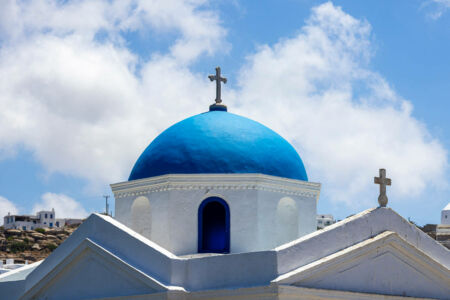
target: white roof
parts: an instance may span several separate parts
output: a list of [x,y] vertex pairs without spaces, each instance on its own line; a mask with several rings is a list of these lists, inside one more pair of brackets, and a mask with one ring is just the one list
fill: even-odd
[[24,266],[8,272],[4,273],[0,275],[0,282],[11,281],[24,280],[28,275],[30,273],[36,268],[44,261],[42,260],[28,265],[24,265]]
[[[346,291],[363,291],[373,293],[401,294],[405,287],[413,292],[408,292],[411,297],[433,295],[437,298],[448,298],[450,277],[450,254],[448,250],[389,208],[374,208],[360,213],[271,250],[236,254],[179,257],[137,233],[111,217],[97,214],[93,214],[47,258],[35,268],[29,267],[31,272],[24,272],[0,281],[0,292],[7,288],[16,293],[14,299],[31,299],[51,290],[52,286],[60,288],[55,293],[72,293],[83,288],[86,293],[95,291],[103,295],[110,293],[112,287],[126,295],[136,294],[137,288],[144,293],[186,292],[264,286],[275,284],[299,286],[313,284],[313,288],[335,289],[338,281],[342,279],[339,287]],[[95,278],[113,278],[99,283],[84,280],[87,268]],[[365,280],[373,274],[384,281]],[[70,274],[71,281],[64,280],[63,274]],[[366,272],[366,266],[375,266],[371,272]],[[407,270],[400,279],[398,270]],[[393,281],[399,284],[393,287],[402,291],[391,289]],[[64,299],[68,297],[55,297],[51,299]],[[10,285],[1,281],[11,281]]]
[[443,211],[447,211],[450,210],[450,202],[444,207]]

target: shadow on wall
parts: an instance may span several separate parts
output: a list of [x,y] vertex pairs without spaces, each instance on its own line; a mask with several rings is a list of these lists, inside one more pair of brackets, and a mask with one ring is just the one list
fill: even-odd
[[299,224],[298,215],[298,209],[296,203],[292,198],[288,197],[283,197],[279,202],[277,206],[276,217],[276,224],[277,240],[278,246],[298,238],[298,228]]
[[148,198],[143,196],[139,196],[141,197],[136,198],[133,203],[131,209],[131,228],[135,231],[150,239],[151,237],[151,208],[150,203]]

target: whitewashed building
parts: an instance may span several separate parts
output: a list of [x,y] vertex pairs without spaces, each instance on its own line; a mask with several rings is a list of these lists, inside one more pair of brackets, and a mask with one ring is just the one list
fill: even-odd
[[56,220],[55,211],[52,207],[52,210],[48,211],[40,211],[35,214],[37,215],[11,215],[9,212],[7,216],[4,216],[4,220],[3,225],[5,229],[14,229],[29,230],[33,230],[37,228],[50,228],[59,227],[59,221]]
[[438,224],[436,228],[436,240],[450,249],[450,203],[448,203],[443,209],[441,212],[441,224]]
[[28,261],[26,260],[24,264],[22,263],[17,263],[13,260],[15,259],[4,259],[6,260],[0,259],[0,274],[3,274],[22,267],[28,265]]
[[448,203],[443,209],[441,212],[441,225],[450,225],[450,203]]
[[[179,122],[162,133],[150,144],[137,161],[127,181],[111,185],[116,200],[116,218],[94,213],[45,260],[0,276],[0,299],[42,300],[71,299],[262,299],[450,299],[450,254],[448,250],[385,205],[387,201],[385,190],[390,181],[380,174],[380,207],[369,209],[316,232],[316,209],[321,184],[309,181],[301,158],[290,144],[277,134],[261,124],[227,112],[218,92],[216,103],[210,107],[210,111]],[[211,79],[221,79],[219,70]]]
[[11,215],[9,212],[7,216],[4,216],[4,221],[3,225],[5,229],[35,230],[37,228],[53,228],[57,229],[66,226],[81,224],[83,221],[83,219],[69,218],[56,218],[56,214],[53,208],[49,211],[40,211],[35,214],[37,215]]
[[317,229],[322,229],[335,223],[336,222],[334,219],[333,215],[329,214],[318,214],[316,219],[317,221]]

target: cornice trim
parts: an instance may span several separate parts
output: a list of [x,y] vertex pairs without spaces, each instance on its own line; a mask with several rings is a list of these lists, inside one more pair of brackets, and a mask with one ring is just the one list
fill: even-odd
[[110,185],[116,198],[145,195],[150,193],[173,190],[203,190],[208,189],[213,190],[258,190],[276,192],[291,195],[297,195],[318,198],[320,191],[321,184],[260,174],[172,174],[131,181],[124,182]]

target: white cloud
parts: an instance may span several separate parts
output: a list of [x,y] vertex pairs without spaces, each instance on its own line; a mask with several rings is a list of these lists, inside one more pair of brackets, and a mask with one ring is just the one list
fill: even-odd
[[[199,111],[204,107],[198,99],[211,100],[207,93],[211,88],[206,79],[190,72],[186,65],[203,53],[212,54],[225,44],[223,37],[226,33],[214,12],[203,8],[205,1],[167,1],[163,2],[139,1],[80,1],[64,3],[57,1],[40,1],[18,2],[8,1],[4,13],[8,18],[0,26],[2,46],[0,53],[0,94],[0,154],[10,154],[16,145],[24,145],[49,171],[75,175],[88,179],[92,184],[103,184],[125,179],[132,165],[142,150],[156,133],[176,120]],[[151,29],[160,34],[174,32],[172,44],[164,54],[153,52],[151,61],[143,62],[125,46],[119,33],[124,30],[140,30],[141,34]],[[101,41],[95,38],[96,34],[103,31],[107,32],[107,38]],[[138,74],[136,68],[139,64],[141,68]]]
[[41,201],[37,203],[33,206],[32,213],[34,214],[38,212],[38,211],[55,209],[55,214],[57,218],[84,218],[88,216],[88,213],[79,202],[68,196],[63,194],[50,193],[46,193],[41,196]]
[[355,19],[330,3],[326,3],[313,9],[312,15],[296,37],[284,40],[273,46],[262,45],[258,52],[248,57],[248,64],[242,68],[241,88],[237,96],[239,111],[265,123],[292,141],[301,154],[311,179],[324,183],[324,196],[332,200],[360,206],[374,205],[373,196],[377,191],[372,178],[378,174],[378,168],[384,167],[393,179],[392,194],[407,201],[424,191],[427,186],[445,184],[445,172],[448,164],[446,152],[442,145],[427,132],[426,127],[411,116],[412,104],[398,96],[382,76],[369,68],[368,64],[372,55],[371,28],[367,22]]
[[[207,1],[80,1],[71,2],[47,1],[6,2],[0,16],[0,117],[0,154],[9,153],[19,146],[29,149],[48,171],[75,175],[86,179],[94,186],[125,180],[135,160],[157,133],[171,124],[188,116],[205,110],[214,97],[214,87],[204,75],[192,72],[191,65],[203,55],[213,55],[227,48],[226,33],[216,13],[209,8]],[[441,144],[430,136],[425,126],[411,116],[412,105],[395,92],[381,75],[370,69],[369,64],[373,55],[370,24],[354,18],[329,2],[313,9],[311,16],[298,35],[273,45],[264,45],[248,57],[247,64],[242,67],[238,89],[225,88],[224,94],[231,111],[251,117],[268,125],[293,142],[303,158],[311,179],[323,182],[326,197],[350,204],[361,203],[368,190],[376,192],[372,181],[379,167],[386,167],[394,183],[392,190],[404,199],[422,192],[428,185],[441,183],[447,166],[447,155]],[[151,53],[149,61],[143,61],[128,48],[123,32],[136,31],[144,36],[148,32],[171,39],[168,47]]]
[[7,215],[9,213],[13,214],[17,214],[18,213],[18,209],[17,208],[12,202],[5,198],[1,196],[0,197],[0,223],[3,224],[3,217]]
[[422,8],[427,7],[428,9],[428,17],[429,17],[435,20],[439,19],[443,14],[450,10],[450,0],[430,0],[423,2]]
[[[209,55],[213,54],[219,49],[223,49],[227,50],[229,46],[223,38],[226,34],[226,30],[220,26],[218,17],[216,13],[209,9],[200,9],[208,6],[209,1],[203,0],[193,0],[187,1],[171,0],[169,1],[137,1],[137,6],[134,12],[134,16],[139,16],[125,25],[129,28],[142,29],[149,25],[158,30],[164,32],[174,30],[178,32],[179,38],[170,46],[170,55],[180,63],[190,62],[204,52]],[[138,21],[138,25],[134,24]]]
[[2,6],[0,13],[0,40],[11,44],[24,42],[31,37],[51,36],[61,38],[69,36],[74,36],[87,43],[93,43],[100,33],[108,42],[113,42],[117,46],[125,43],[121,34],[131,31],[138,31],[143,35],[151,32],[161,35],[175,35],[174,40],[170,47],[170,56],[179,62],[188,63],[203,53],[210,55],[214,54],[218,49],[229,49],[228,45],[223,38],[226,34],[226,30],[220,26],[217,14],[208,8],[208,0],[168,0],[164,1],[130,0],[113,1],[101,0],[84,0],[63,2],[54,0],[44,1],[34,0],[23,2],[11,0],[7,0]]

